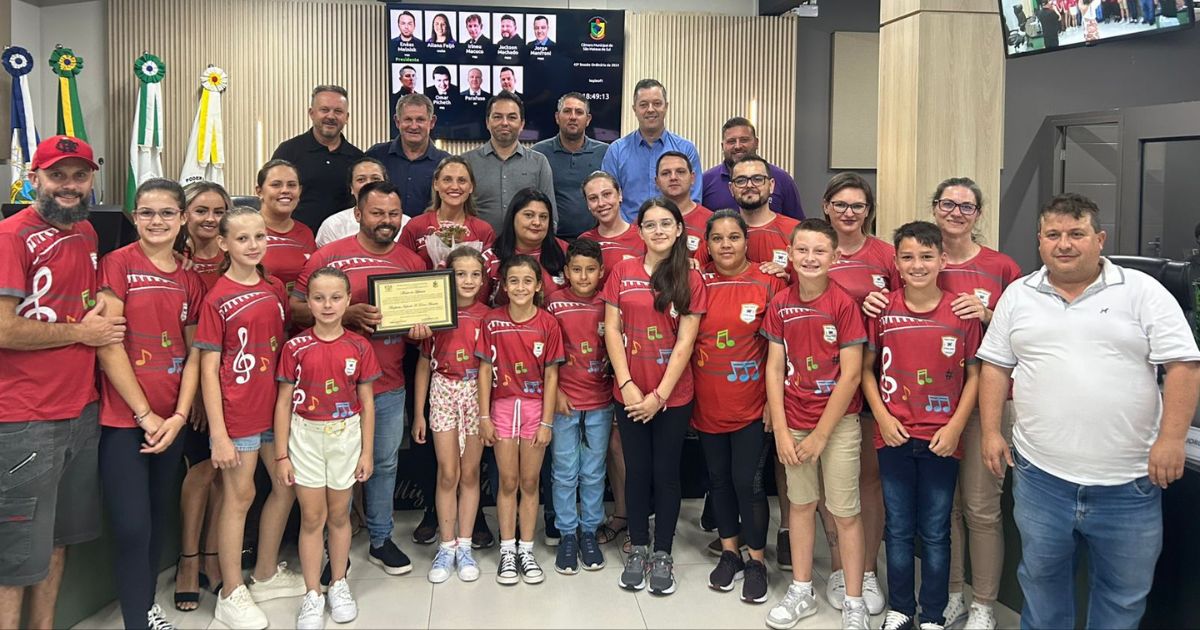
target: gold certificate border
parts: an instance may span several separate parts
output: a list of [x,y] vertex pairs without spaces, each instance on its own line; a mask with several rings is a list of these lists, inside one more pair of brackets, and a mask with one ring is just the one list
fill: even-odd
[[[442,311],[437,318],[431,321],[415,322],[427,324],[432,331],[457,328],[457,294],[452,270],[437,270],[432,271],[373,275],[368,277],[368,293],[369,303],[378,308],[380,304],[382,287],[428,280],[432,277],[441,277],[445,279],[443,296],[444,304]],[[389,336],[408,332],[412,325],[389,328],[378,327],[372,336]]]

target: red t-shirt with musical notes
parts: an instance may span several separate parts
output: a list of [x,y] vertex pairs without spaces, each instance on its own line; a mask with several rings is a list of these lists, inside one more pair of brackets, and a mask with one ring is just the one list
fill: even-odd
[[221,353],[219,378],[225,427],[230,439],[256,435],[271,429],[277,390],[274,381],[279,352],[285,342],[284,323],[289,318],[288,303],[281,280],[272,277],[269,281],[260,279],[253,285],[243,285],[222,275],[203,299],[194,345],[201,350]]
[[604,408],[612,404],[612,377],[603,336],[605,305],[598,292],[587,298],[578,296],[568,287],[557,292],[546,302],[546,310],[558,320],[561,326],[566,362],[559,370],[559,388],[566,394],[574,409],[587,411]]
[[760,226],[749,226],[747,234],[747,257],[752,263],[774,262],[787,269],[791,270],[791,265],[788,255],[788,250],[791,244],[790,237],[795,226],[799,224],[797,220],[781,214],[773,213],[772,221]]
[[687,247],[691,256],[697,260],[703,268],[711,259],[707,246],[705,235],[708,220],[714,212],[698,203],[692,211],[683,216],[685,229],[684,236]]
[[364,337],[345,329],[338,338],[328,341],[320,339],[310,327],[286,343],[280,357],[276,380],[294,385],[292,412],[311,421],[331,421],[344,419],[359,413],[362,409],[356,386],[377,380],[382,373],[370,344]]
[[422,341],[420,348],[421,355],[430,360],[432,370],[451,380],[473,380],[477,378],[480,364],[475,352],[483,319],[490,310],[485,304],[477,301],[465,308],[459,308],[457,312],[457,328],[435,331],[432,337]]
[[[677,339],[679,317],[674,305],[668,306],[667,312],[660,312],[654,308],[654,292],[644,266],[644,257],[622,261],[615,266],[601,293],[601,300],[618,308],[621,314],[622,336],[628,368],[632,379],[645,396],[661,382]],[[707,310],[707,290],[700,273],[690,269],[687,280],[690,288],[689,314],[703,315]],[[667,401],[667,406],[674,407],[686,404],[693,399],[693,376],[690,360]],[[625,404],[618,383],[614,382],[614,396],[617,401]]]
[[[97,235],[91,224],[85,220],[64,231],[46,223],[36,209],[29,207],[0,222],[0,296],[18,299],[15,315],[32,320],[50,323],[79,322],[94,304],[97,288]],[[73,419],[79,417],[83,407],[97,399],[95,383],[95,349],[80,343],[34,351],[0,350],[0,422]]]
[[[107,254],[100,262],[100,289],[109,291],[123,302],[127,328],[123,344],[138,383],[154,413],[165,419],[175,412],[184,364],[189,351],[185,337],[185,328],[197,324],[205,290],[202,280],[193,270],[185,271],[179,264],[173,272],[161,271],[149,259],[136,242]],[[100,375],[101,391],[100,422],[103,427],[138,428],[132,410],[102,369]]]
[[[397,242],[414,252],[424,260],[427,269],[433,269],[434,267],[425,242],[426,237],[437,232],[443,224],[453,223],[439,221],[436,211],[428,211],[413,218],[407,222],[399,237]],[[466,216],[463,224],[453,224],[465,229],[465,235],[459,238],[457,242],[471,241],[480,241],[479,252],[483,252],[491,248],[495,238],[495,232],[488,223],[476,217]]]
[[194,256],[191,257],[192,266],[191,270],[198,275],[204,284],[206,290],[210,290],[217,280],[221,275],[219,268],[224,259],[224,254],[219,254],[211,258],[202,258]]
[[641,257],[645,254],[645,245],[636,226],[629,225],[626,230],[617,236],[609,237],[600,236],[599,228],[594,228],[583,233],[578,237],[596,241],[601,247],[604,271],[600,281],[600,286],[602,286],[615,265],[622,260]]
[[481,369],[491,368],[493,372],[492,402],[503,398],[516,397],[542,399],[544,394],[545,367],[565,362],[561,332],[558,321],[545,310],[538,308],[532,318],[523,322],[514,322],[506,307],[498,307],[489,311],[484,318],[475,352],[481,363]]
[[[779,293],[768,306],[762,330],[763,336],[771,342],[783,345],[785,359],[784,406],[788,427],[795,430],[811,430],[816,427],[840,375],[840,349],[866,342],[866,333],[857,303],[836,283],[830,282],[824,292],[813,301],[805,301],[800,298],[797,285]],[[862,406],[861,389],[856,388],[845,414],[860,413]]]
[[[502,263],[494,249],[489,248],[483,255],[485,262],[484,272],[485,280],[480,295],[487,296],[491,304],[496,307],[508,304],[507,292],[499,276]],[[542,294],[545,298],[567,284],[562,272],[557,275],[552,275],[542,266]],[[530,251],[518,250],[514,253],[531,256],[541,264],[541,247]],[[566,242],[556,237],[555,241],[559,248],[565,253],[568,246]]]
[[262,263],[268,273],[284,281],[286,291],[290,293],[294,286],[296,280],[301,273],[310,257],[318,249],[311,228],[299,221],[293,221],[293,227],[286,232],[277,232],[267,227],[267,248]]
[[[373,275],[425,271],[425,263],[414,253],[405,247],[394,244],[386,254],[376,254],[363,249],[356,234],[332,242],[319,249],[309,260],[297,280],[291,294],[301,300],[306,299],[309,276],[318,269],[327,266],[340,270],[347,275],[351,285],[350,301],[352,305],[369,303],[368,288],[368,278]],[[370,342],[384,374],[375,384],[373,394],[377,396],[406,385],[402,365],[406,347],[405,336],[397,334],[383,337],[370,337]],[[367,331],[356,331],[366,335]]]
[[886,289],[894,292],[902,286],[895,262],[895,249],[891,244],[874,237],[867,237],[866,242],[858,251],[853,254],[838,257],[831,266],[828,276],[850,295],[860,306],[869,293]]
[[768,303],[787,284],[781,279],[763,273],[752,263],[743,273],[729,278],[710,268],[703,275],[707,291],[707,312],[701,320],[692,359],[692,367],[695,385],[695,402],[692,423],[697,430],[707,433],[726,433],[734,431],[762,418],[765,404],[765,381],[762,376],[766,358],[767,341],[759,334]]
[[[910,310],[904,300],[904,290],[890,293],[888,303],[879,317],[868,319],[868,348],[879,355],[878,388],[888,411],[901,422],[912,438],[930,440],[939,428],[945,426],[956,409],[965,381],[965,365],[977,362],[975,354],[981,342],[981,325],[978,319],[961,320],[954,314],[951,305],[955,296],[945,291],[937,306],[929,312],[919,313]],[[877,428],[874,443],[877,449],[886,446]]]

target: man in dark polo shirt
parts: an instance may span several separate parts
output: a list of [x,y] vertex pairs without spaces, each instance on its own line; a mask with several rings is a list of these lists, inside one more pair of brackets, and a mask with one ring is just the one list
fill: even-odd
[[292,217],[315,231],[327,217],[355,203],[347,184],[349,170],[354,162],[365,153],[347,141],[342,132],[349,118],[347,90],[338,85],[318,85],[313,90],[308,114],[313,124],[309,130],[280,144],[272,155],[272,159],[285,159],[298,167],[303,192]]
[[390,181],[401,190],[402,208],[407,216],[414,217],[424,212],[430,204],[433,173],[439,162],[450,154],[432,145],[430,134],[436,123],[432,100],[421,94],[410,94],[399,99],[395,107],[394,122],[400,134],[393,140],[376,144],[368,149],[365,155],[379,160],[385,165]]
[[[521,99],[506,91],[501,91],[489,100],[486,107],[487,123],[490,139],[481,146],[461,155],[471,167],[475,180],[475,199],[479,218],[489,223],[498,235],[503,232],[503,222],[509,203],[518,190],[529,187],[536,188],[552,200],[556,199],[550,165],[543,154],[524,147],[517,141],[525,123],[525,108]],[[552,216],[556,216],[555,209],[551,208]]]
[[[712,210],[738,208],[730,189],[730,172],[734,163],[747,155],[758,155],[758,141],[755,128],[749,120],[743,117],[729,118],[722,128],[722,140],[723,162],[703,173],[702,205]],[[787,172],[774,165],[768,164],[769,176],[776,182],[769,201],[770,208],[777,213],[801,220],[805,219],[795,181]]]
[[593,227],[596,222],[588,209],[582,193],[582,182],[593,172],[599,170],[608,148],[608,144],[590,138],[585,133],[591,121],[589,104],[585,96],[577,92],[571,92],[560,97],[555,115],[559,131],[557,135],[534,144],[532,149],[546,156],[552,171],[558,216],[557,235],[563,238],[574,238]]

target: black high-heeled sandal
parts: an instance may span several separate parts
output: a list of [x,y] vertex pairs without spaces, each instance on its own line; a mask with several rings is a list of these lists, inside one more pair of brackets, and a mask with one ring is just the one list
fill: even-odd
[[[179,559],[177,563],[175,576],[176,588],[174,595],[174,605],[175,609],[181,612],[192,612],[198,609],[199,597],[199,591],[178,591],[178,576],[182,559],[198,558],[201,554],[197,552],[192,554],[179,554]],[[184,608],[183,604],[195,604],[194,608]],[[202,579],[207,580],[201,571],[198,575]],[[206,588],[206,584],[201,581],[200,588]]]

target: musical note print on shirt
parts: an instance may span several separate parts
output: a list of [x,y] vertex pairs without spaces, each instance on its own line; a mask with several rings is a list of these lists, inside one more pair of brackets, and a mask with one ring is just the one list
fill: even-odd
[[927,403],[924,408],[926,412],[943,413],[950,414],[951,406],[950,397],[945,395],[929,395],[927,398]]
[[257,363],[257,361],[254,355],[246,352],[246,348],[248,341],[248,329],[244,326],[238,328],[237,333],[239,341],[239,349],[232,364],[231,368],[236,375],[235,380],[236,384],[243,385],[249,382],[251,373]]
[[731,371],[726,377],[728,382],[741,381],[739,382],[757,381],[760,379],[759,364],[757,360],[749,360],[747,361],[730,361]]

